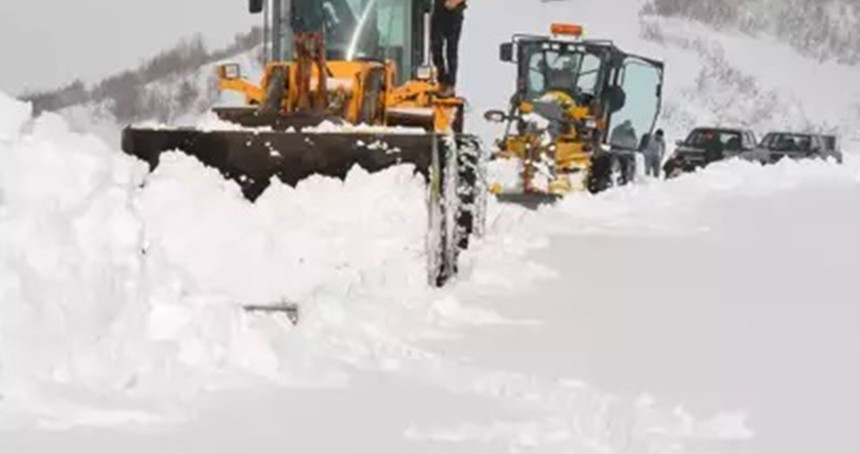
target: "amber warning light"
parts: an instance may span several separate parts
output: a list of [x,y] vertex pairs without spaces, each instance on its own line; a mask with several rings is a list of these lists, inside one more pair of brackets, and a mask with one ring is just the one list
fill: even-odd
[[581,37],[584,32],[582,25],[568,24],[552,24],[551,31],[553,35],[564,35],[577,37]]

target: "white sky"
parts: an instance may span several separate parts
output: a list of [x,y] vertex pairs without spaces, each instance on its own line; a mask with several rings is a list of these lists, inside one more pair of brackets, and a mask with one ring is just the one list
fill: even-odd
[[261,17],[248,14],[247,0],[0,0],[0,64],[4,69],[0,74],[0,91],[16,95],[27,89],[54,87],[80,78],[87,82],[96,80],[114,72],[135,66],[143,60],[176,43],[181,38],[200,32],[210,47],[219,47],[231,41],[236,33],[246,31],[261,21]]

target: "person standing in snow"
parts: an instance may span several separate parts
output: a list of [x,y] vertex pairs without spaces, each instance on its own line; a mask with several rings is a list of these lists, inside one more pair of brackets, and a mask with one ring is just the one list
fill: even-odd
[[455,95],[455,89],[457,81],[458,59],[458,50],[464,16],[464,11],[467,7],[466,0],[434,0],[434,5],[432,10],[431,25],[431,48],[433,63],[436,68],[441,88],[439,95],[443,97],[451,97]]
[[706,166],[725,159],[724,148],[723,144],[720,138],[719,134],[714,133],[705,145],[704,149],[705,155],[705,164]]
[[646,175],[658,178],[660,177],[661,166],[665,153],[666,146],[664,138],[664,131],[660,128],[656,133],[648,138],[643,151],[645,164],[645,171]]
[[635,170],[635,151],[638,150],[639,141],[631,120],[626,120],[615,128],[614,128],[610,136],[610,151],[614,157],[620,168],[621,172],[622,185],[632,181]]

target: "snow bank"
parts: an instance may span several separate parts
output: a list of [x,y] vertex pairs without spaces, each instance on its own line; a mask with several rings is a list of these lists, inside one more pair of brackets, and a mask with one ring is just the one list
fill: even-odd
[[[531,406],[559,417],[572,418],[567,425],[600,424],[606,417],[596,412],[615,401],[595,388],[574,388],[524,375],[473,367],[418,346],[422,339],[452,336],[456,327],[516,324],[531,326],[536,322],[507,320],[481,304],[463,304],[467,300],[525,288],[555,273],[524,258],[526,253],[545,244],[545,236],[520,227],[520,217],[506,218],[495,204],[492,234],[464,256],[461,282],[442,292],[427,288],[423,239],[427,223],[423,183],[410,166],[395,167],[371,176],[356,168],[344,182],[325,178],[310,178],[294,189],[275,184],[254,204],[247,203],[236,186],[188,156],[169,153],[151,176],[144,164],[114,151],[94,137],[72,133],[59,117],[47,114],[34,122],[32,130],[0,144],[0,299],[0,424],[8,428],[31,424],[54,428],[159,421],[187,416],[188,401],[215,390],[250,387],[260,383],[310,387],[347,385],[356,370],[386,373],[460,394]],[[302,323],[296,328],[283,317],[245,313],[241,305],[292,302],[300,304]],[[650,408],[631,412],[635,419],[677,431],[676,439],[698,436],[682,428],[678,419]],[[564,439],[575,446],[606,431],[578,428]],[[571,402],[590,402],[589,406],[570,407]],[[643,432],[638,436],[645,443],[651,436]]]
[[[28,113],[27,106],[10,101],[2,125],[17,136],[0,140],[0,354],[0,390],[5,402],[40,402],[36,394],[53,385],[127,397],[192,395],[208,387],[227,386],[259,378],[281,382],[333,383],[324,361],[340,361],[318,337],[331,328],[342,337],[361,336],[361,330],[351,333],[349,324],[383,326],[398,315],[396,308],[412,294],[418,304],[427,303],[423,252],[426,223],[423,184],[409,166],[393,168],[373,177],[357,169],[344,182],[321,178],[307,180],[295,190],[276,184],[253,206],[243,199],[237,186],[224,181],[215,171],[182,154],[167,155],[161,167],[148,178],[146,165],[111,149],[95,137],[72,133],[60,117],[46,114],[34,122],[31,132],[19,133]],[[244,314],[243,304],[273,304],[283,301],[301,303],[305,320],[301,334],[290,335],[291,326],[283,320]]]

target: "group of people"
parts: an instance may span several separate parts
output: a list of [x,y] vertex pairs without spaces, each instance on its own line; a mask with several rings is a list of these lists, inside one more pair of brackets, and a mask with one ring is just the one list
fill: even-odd
[[646,175],[660,178],[662,165],[666,150],[664,131],[660,128],[653,134],[646,134],[640,141],[630,120],[625,120],[613,130],[610,139],[611,151],[617,158],[621,172],[621,178],[625,183],[632,181],[635,170],[635,149],[643,154]]

